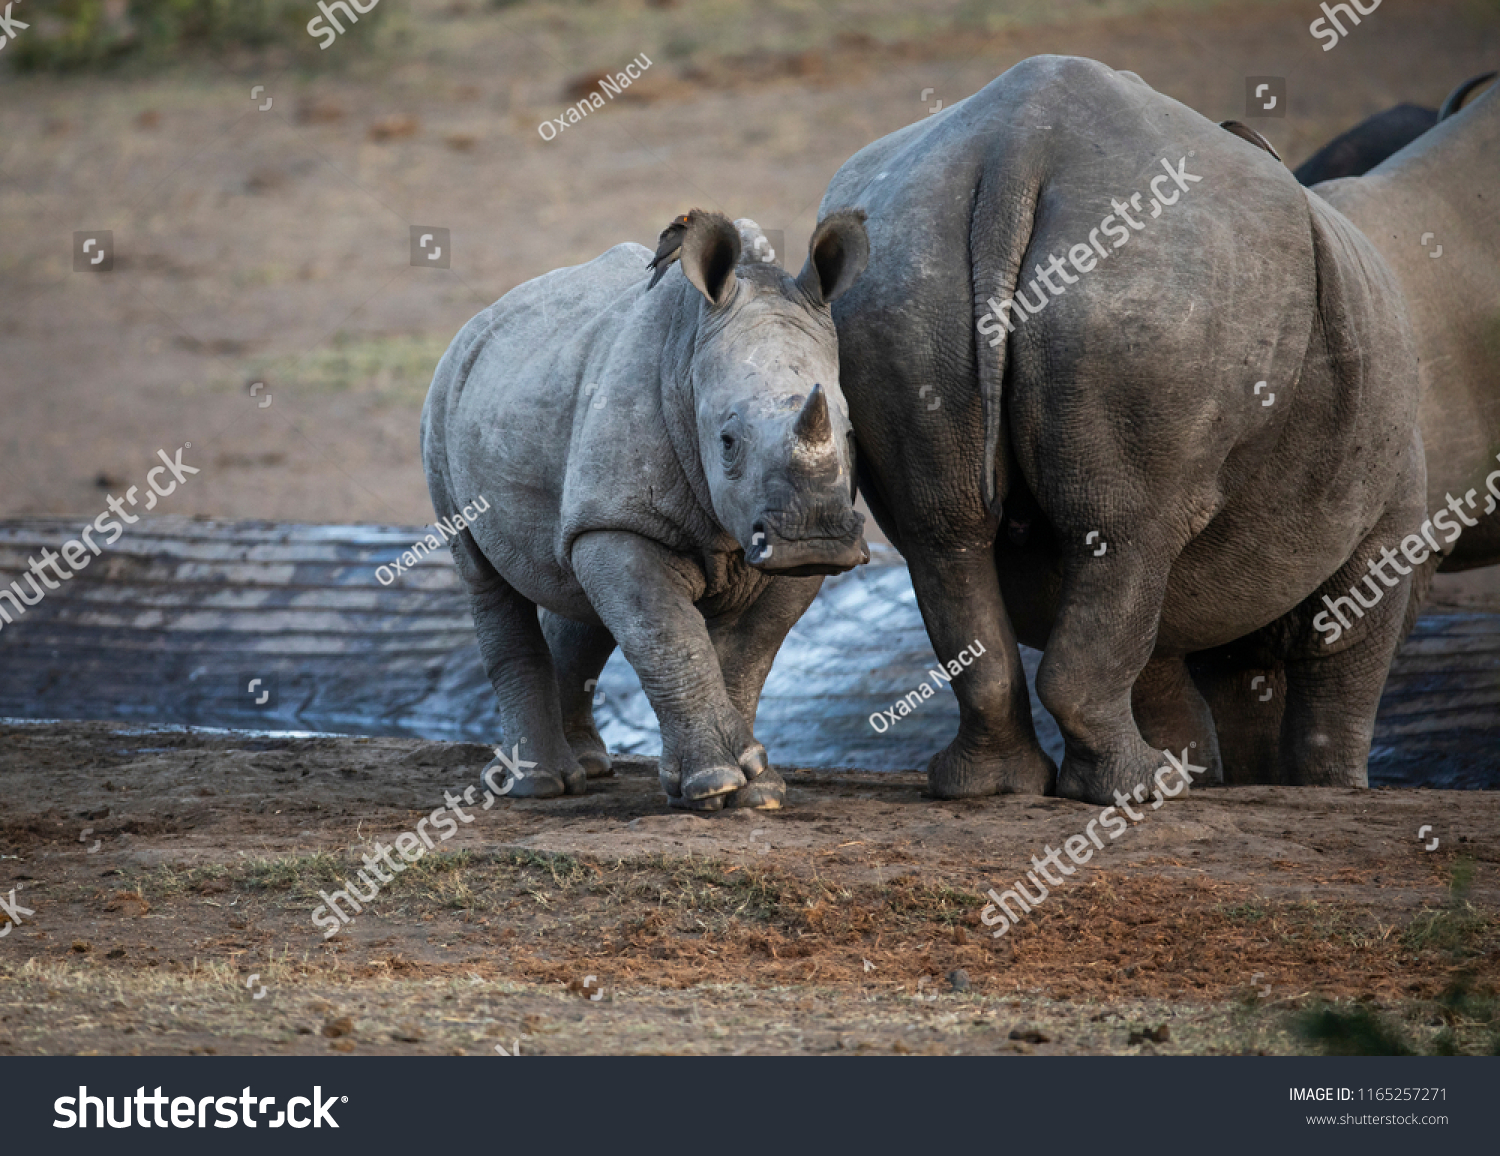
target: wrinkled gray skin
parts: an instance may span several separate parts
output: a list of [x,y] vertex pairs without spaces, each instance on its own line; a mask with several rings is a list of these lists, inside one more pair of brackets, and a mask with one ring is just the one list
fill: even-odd
[[[1431,560],[1415,580],[1425,589],[1434,570],[1459,571],[1500,563],[1500,368],[1500,87],[1495,87],[1363,177],[1322,183],[1313,190],[1358,225],[1385,257],[1403,287],[1416,338],[1421,382],[1420,422],[1426,457],[1428,511],[1463,530],[1450,545],[1448,532],[1434,535],[1449,553]],[[1264,724],[1279,715],[1281,672],[1270,654],[1241,647],[1242,670],[1237,691],[1213,698],[1213,711],[1222,746],[1227,734],[1235,736],[1234,758],[1225,750],[1225,775],[1235,782],[1277,782],[1273,733]],[[1258,677],[1274,696],[1262,707],[1248,695],[1248,685]]]
[[[1213,718],[1185,660],[1204,651],[1194,672],[1216,693],[1233,691],[1247,663],[1230,645],[1275,655],[1286,671],[1277,755],[1287,782],[1362,785],[1377,702],[1414,592],[1405,578],[1332,646],[1311,626],[1324,594],[1341,596],[1422,521],[1425,477],[1416,419],[1417,369],[1403,301],[1390,269],[1362,235],[1269,155],[1139,81],[1089,60],[1041,56],[1021,63],[974,96],[868,146],[836,173],[821,210],[866,209],[872,254],[866,276],[836,306],[843,383],[859,445],[861,487],[879,523],[905,556],[933,646],[945,662],[978,638],[987,654],[952,684],[960,705],[960,733],[928,766],[929,790],[940,798],[1052,789],[1054,772],[1033,731],[1016,638],[1045,651],[1036,689],[1066,737],[1057,792],[1103,804],[1147,781],[1172,752],[1220,774]],[[977,330],[991,297],[1009,298],[1049,257],[1088,242],[1113,207],[1183,158],[1200,181],[1155,219],[1136,206],[1130,241],[1070,284],[995,346]]]
[[611,767],[591,715],[592,684],[617,643],[632,664],[661,724],[661,781],[673,805],[698,810],[780,806],[786,787],[752,733],[759,696],[777,649],[828,575],[868,560],[862,517],[853,510],[853,443],[839,381],[837,342],[828,306],[859,277],[868,250],[863,224],[851,213],[820,225],[799,278],[751,258],[760,232],[754,225],[700,212],[684,238],[680,264],[648,293],[647,248],[620,244],[588,264],[554,271],[513,290],[463,328],[436,370],[422,418],[423,456],[435,509],[441,517],[482,495],[494,508],[452,542],[457,568],[469,590],[482,657],[497,695],[505,741],[536,767],[509,779],[514,797],[577,794]]
[[1440,568],[1447,572],[1500,563],[1500,508],[1485,516],[1486,478],[1500,467],[1495,456],[1500,450],[1500,90],[1498,86],[1363,177],[1321,184],[1315,191],[1362,229],[1392,268],[1403,286],[1416,337],[1422,388],[1420,416],[1427,457],[1428,508],[1435,511],[1445,504],[1447,495],[1478,498],[1477,526],[1465,528]]

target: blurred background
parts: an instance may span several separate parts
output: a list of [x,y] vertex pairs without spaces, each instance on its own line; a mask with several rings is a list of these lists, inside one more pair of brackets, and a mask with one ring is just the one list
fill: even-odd
[[[1126,69],[1213,119],[1246,116],[1245,76],[1285,77],[1285,115],[1252,119],[1292,166],[1360,118],[1406,100],[1435,108],[1454,85],[1500,59],[1500,0],[1387,0],[1329,52],[1309,31],[1317,4],[1249,1],[711,0],[382,0],[351,25],[324,50],[305,25],[322,14],[314,0],[19,0],[11,15],[28,23],[0,54],[0,514],[96,514],[110,483],[137,484],[159,449],[189,442],[202,473],[164,504],[165,513],[320,522],[424,523],[432,517],[417,449],[417,418],[435,362],[465,320],[520,282],[627,240],[650,244],[671,217],[699,205],[785,232],[790,267],[800,267],[821,194],[835,169],[865,143],[972,93],[1019,59],[1042,52],[1082,54]],[[641,53],[652,62],[640,80],[549,142],[537,130]],[[73,232],[110,230],[114,271],[95,276],[72,272]],[[449,229],[449,268],[412,267],[410,227]]]

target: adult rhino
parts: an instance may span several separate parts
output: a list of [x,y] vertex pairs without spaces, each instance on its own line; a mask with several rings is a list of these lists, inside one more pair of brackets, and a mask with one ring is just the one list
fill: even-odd
[[592,686],[617,643],[632,664],[661,724],[660,779],[673,806],[699,810],[779,807],[786,790],[752,731],[759,695],[779,645],[816,594],[823,577],[869,560],[855,501],[852,444],[829,306],[859,277],[868,249],[859,214],[834,214],[814,231],[805,267],[796,279],[752,256],[765,242],[755,223],[695,210],[666,229],[649,283],[645,248],[622,244],[584,265],[554,271],[514,289],[464,326],[438,366],[421,419],[423,457],[433,503],[440,516],[481,495],[494,507],[451,541],[459,573],[468,588],[482,656],[498,700],[505,739],[521,758],[508,760],[510,795],[543,797],[585,792],[587,778],[610,774],[610,761],[591,716]]
[[[1217,770],[1214,721],[1187,668],[1187,656],[1248,639],[1286,664],[1286,705],[1278,750],[1289,782],[1363,785],[1376,706],[1414,592],[1410,575],[1396,579],[1336,645],[1313,627],[1324,596],[1342,597],[1422,522],[1425,478],[1417,421],[1417,369],[1401,289],[1366,237],[1266,153],[1129,75],[1088,60],[1042,56],[1020,63],[974,96],[868,146],[837,171],[820,212],[866,212],[872,252],[866,276],[835,305],[843,384],[858,442],[861,487],[878,522],[906,558],[934,651],[944,661],[979,640],[986,654],[952,684],[960,706],[959,734],[928,766],[929,791],[940,797],[1051,790],[1055,770],[1035,739],[1016,639],[1045,650],[1036,689],[1066,738],[1057,792],[1102,804],[1140,790],[1171,759]],[[1243,661],[1231,655],[1198,676],[1234,686]]]
[[1498,86],[1363,177],[1322,184],[1314,191],[1361,228],[1393,269],[1404,290],[1416,338],[1421,384],[1421,427],[1427,455],[1428,509],[1439,510],[1451,494],[1476,513],[1442,559],[1441,570],[1456,571],[1500,563],[1500,512],[1496,454],[1500,449],[1500,90]]
[[1465,81],[1451,92],[1437,111],[1408,103],[1400,104],[1368,118],[1329,142],[1295,169],[1294,174],[1301,184],[1310,186],[1319,182],[1364,174],[1463,108],[1465,100],[1477,89],[1495,78],[1495,72],[1489,72]]
[[[1416,580],[1425,587],[1433,570],[1461,571],[1500,563],[1500,214],[1495,206],[1500,182],[1500,88],[1494,88],[1362,177],[1326,182],[1312,190],[1361,228],[1384,257],[1403,289],[1416,340],[1421,391],[1420,422],[1426,460],[1427,498],[1436,546]],[[1222,683],[1211,698],[1220,736],[1233,735],[1236,758],[1225,762],[1226,777],[1238,782],[1277,782],[1275,742],[1282,674],[1272,655],[1254,647],[1240,647],[1235,655],[1242,669],[1235,683]],[[1259,705],[1248,690],[1253,682],[1271,697]]]

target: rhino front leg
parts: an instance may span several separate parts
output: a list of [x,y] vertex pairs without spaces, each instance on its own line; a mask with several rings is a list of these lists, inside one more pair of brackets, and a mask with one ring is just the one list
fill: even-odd
[[1223,782],[1228,785],[1274,784],[1279,782],[1279,752],[1283,711],[1286,698],[1286,678],[1280,666],[1241,666],[1213,660],[1192,663],[1194,679],[1212,711],[1223,768]]
[[720,810],[729,796],[760,775],[768,766],[764,748],[754,739],[752,729],[730,699],[708,626],[694,604],[703,594],[703,577],[694,565],[655,542],[623,531],[599,531],[579,536],[570,556],[574,572],[595,610],[632,665],[657,716],[662,732],[661,782],[673,805],[699,810]]
[[544,610],[541,615],[542,627],[556,670],[564,731],[570,748],[590,779],[613,776],[613,769],[606,747],[598,732],[593,712],[596,682],[615,645],[613,637],[600,625],[574,621]]
[[[730,700],[752,731],[764,682],[789,631],[809,608],[824,580],[820,577],[779,577],[771,579],[756,602],[740,614],[712,621],[708,625]],[[784,805],[786,782],[774,768],[769,768],[726,800],[727,807],[772,810]]]
[[1000,590],[993,550],[981,547],[955,556],[914,549],[908,560],[914,588],[933,649],[945,667],[964,651],[976,656],[950,683],[960,709],[959,731],[953,742],[930,761],[927,771],[930,794],[941,799],[1013,793],[1042,795],[1052,790],[1057,770],[1036,737],[1018,644]]
[[1143,740],[1153,748],[1176,752],[1192,748],[1196,762],[1207,770],[1200,782],[1221,782],[1223,775],[1215,717],[1190,674],[1187,662],[1180,656],[1152,657],[1132,687],[1132,711]]

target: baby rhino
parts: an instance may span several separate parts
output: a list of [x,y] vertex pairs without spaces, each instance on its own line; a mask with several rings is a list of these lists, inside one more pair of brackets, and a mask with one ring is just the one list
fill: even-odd
[[481,497],[493,507],[451,541],[459,572],[469,589],[480,649],[499,702],[506,747],[519,747],[519,758],[506,759],[509,795],[539,797],[584,793],[587,779],[611,774],[610,761],[591,714],[593,684],[617,643],[634,668],[661,724],[660,780],[673,806],[702,811],[780,807],[786,788],[752,731],[758,700],[775,653],[827,576],[868,561],[861,515],[855,512],[854,442],[838,375],[837,340],[829,307],[861,275],[869,253],[862,211],[833,214],[818,227],[798,278],[754,257],[766,241],[755,223],[695,210],[665,229],[648,284],[647,248],[623,243],[584,265],[556,270],[515,289],[465,325],[437,368],[421,420],[422,449],[430,493],[440,518]]

